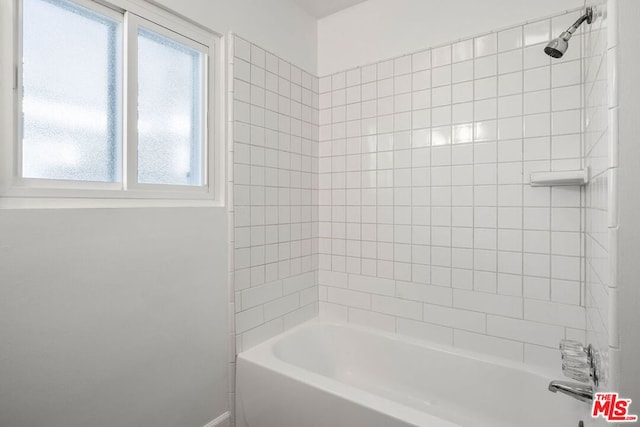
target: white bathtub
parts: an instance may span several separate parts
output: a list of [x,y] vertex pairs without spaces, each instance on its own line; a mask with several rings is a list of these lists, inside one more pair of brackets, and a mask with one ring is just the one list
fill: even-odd
[[427,426],[520,427],[577,427],[579,419],[588,417],[589,405],[546,390],[550,376],[509,361],[409,339],[350,325],[329,323],[313,320],[238,355],[237,365],[237,427],[364,427]]

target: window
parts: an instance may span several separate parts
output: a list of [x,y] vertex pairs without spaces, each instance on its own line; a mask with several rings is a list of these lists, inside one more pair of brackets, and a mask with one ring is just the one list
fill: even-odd
[[121,142],[118,123],[121,119],[120,100],[121,50],[118,41],[121,26],[118,20],[104,14],[99,14],[66,1],[23,0],[22,133],[22,176],[26,178],[110,182],[119,181],[121,163],[119,149]]
[[204,181],[202,163],[204,153],[202,141],[204,136],[202,116],[204,109],[202,94],[204,90],[203,79],[203,53],[143,27],[138,31],[138,182],[153,184],[202,185]]
[[214,49],[217,38],[208,32],[163,10],[131,0],[114,0],[108,5],[90,0],[17,0],[18,12],[13,33],[15,58],[14,118],[11,174],[8,195],[43,196],[151,198],[214,198],[215,155]]

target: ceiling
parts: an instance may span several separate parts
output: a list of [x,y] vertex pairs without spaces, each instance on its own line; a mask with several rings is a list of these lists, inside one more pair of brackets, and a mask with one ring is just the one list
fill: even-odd
[[311,15],[318,19],[322,18],[339,11],[359,3],[366,1],[367,0],[292,0],[296,3]]

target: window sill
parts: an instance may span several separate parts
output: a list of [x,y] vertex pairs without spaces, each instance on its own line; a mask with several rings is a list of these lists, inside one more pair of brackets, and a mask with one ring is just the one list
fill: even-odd
[[221,208],[225,207],[224,203],[216,200],[208,199],[195,200],[159,199],[146,199],[82,198],[44,198],[22,197],[0,197],[0,210],[37,209],[111,209],[134,208],[183,208],[187,207],[191,208],[196,207]]

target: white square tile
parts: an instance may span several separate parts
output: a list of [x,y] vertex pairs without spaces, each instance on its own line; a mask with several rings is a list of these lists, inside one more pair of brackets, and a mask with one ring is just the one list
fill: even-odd
[[398,132],[399,131],[406,131],[411,129],[411,113],[405,112],[407,113],[396,113],[394,116],[394,131]]
[[412,91],[419,91],[425,89],[431,88],[431,70],[424,70],[413,73],[412,78]]
[[455,63],[452,66],[452,82],[454,83],[468,81],[472,80],[474,77],[474,62],[471,60]]
[[474,137],[475,141],[486,141],[495,140],[497,137],[497,121],[493,120],[487,120],[489,121],[477,122],[475,124]]
[[[319,89],[320,93],[324,93],[332,91],[331,90],[331,76],[327,76],[319,79]],[[276,76],[272,73],[267,73],[273,75],[271,76]]]
[[523,137],[523,121],[521,117],[517,117],[513,118],[507,118],[498,120],[498,139],[502,140],[511,139],[517,139]]
[[411,73],[412,69],[412,55],[404,56],[394,59],[394,75],[396,76]]
[[234,53],[235,57],[244,59],[246,61],[250,61],[251,49],[251,44],[245,40],[235,35],[234,40]]
[[521,162],[510,162],[506,163],[498,163],[498,185],[515,184],[519,184],[523,182],[523,168]]
[[398,113],[399,112],[404,112],[412,110],[412,97],[411,93],[406,93],[404,94],[396,95],[394,98],[394,112]]
[[521,93],[523,89],[523,76],[522,72],[516,72],[514,73],[506,74],[498,76],[498,95],[503,96]]
[[387,78],[389,79],[377,80],[377,97],[379,98],[394,95],[394,78]]
[[412,129],[420,129],[427,128],[431,126],[431,111],[427,109],[423,110],[417,110],[412,113]]
[[361,68],[361,83],[363,84],[373,82],[377,79],[377,68],[376,64],[370,64],[372,65],[368,65]]
[[575,109],[579,109],[581,106],[581,99],[582,93],[580,85],[573,85],[571,86],[567,86],[554,89],[551,93],[552,95],[552,110],[557,111]]
[[407,93],[411,92],[412,88],[412,77],[409,73],[404,75],[394,77],[394,93],[396,94]]
[[552,58],[544,53],[543,49],[538,45],[534,46],[530,46],[524,49],[524,68],[528,69],[551,65]]
[[556,136],[552,137],[552,154],[553,158],[557,159],[566,158],[580,158],[580,134],[573,134],[569,135]]
[[472,142],[473,140],[473,123],[469,123],[465,124],[453,125],[453,136],[452,143],[456,144]]
[[522,70],[523,66],[522,50],[521,49],[505,52],[498,55],[498,70],[499,74],[504,74]]
[[551,104],[550,96],[551,92],[547,90],[544,90],[535,92],[525,93],[524,98],[524,114],[534,114],[538,113],[549,112]]
[[475,57],[481,57],[495,54],[497,51],[497,33],[492,33],[486,35],[475,38]]
[[528,138],[524,140],[524,161],[546,160],[550,159],[550,151],[551,145],[549,137],[539,137],[535,138]]
[[431,69],[431,76],[432,82],[431,80],[432,87],[442,86],[451,84],[451,66],[447,65],[448,66],[443,66]]
[[383,98],[379,98],[377,101],[377,114],[375,115],[382,116],[392,114],[394,111],[394,96],[388,96]]
[[452,60],[454,63],[468,60],[473,58],[474,50],[473,39],[469,39],[460,42],[454,43],[452,47]]
[[474,163],[478,164],[485,163],[497,163],[497,147],[496,142],[484,142],[474,144]]
[[353,69],[346,72],[346,87],[350,87],[362,84],[361,83],[361,69],[359,68],[355,68],[357,69]]
[[393,66],[394,65],[393,60],[389,60],[377,63],[377,79],[380,80],[389,78],[393,77],[394,73]]
[[414,72],[424,70],[431,68],[431,50],[427,50],[419,52],[412,55],[412,71]]
[[553,135],[574,134],[580,133],[581,129],[581,117],[580,110],[569,110],[565,111],[561,111],[552,113],[552,131]]
[[550,39],[550,20],[544,20],[526,25],[524,27],[524,42],[525,46],[529,46],[535,44],[548,42]]
[[266,52],[266,56],[265,63],[266,70],[272,73],[278,74],[279,63],[279,59],[274,55],[268,52]]
[[488,98],[492,98],[496,97],[498,92],[497,88],[498,86],[496,77],[490,77],[474,81],[475,100],[480,100]]
[[539,114],[533,115],[528,115],[524,117],[524,136],[528,138],[533,137],[538,137],[543,136],[550,135],[551,126],[549,113],[543,113]]
[[[546,230],[550,230],[550,208],[540,208],[530,207],[524,209],[524,228],[530,230],[538,230],[542,231]],[[525,243],[526,245],[526,238]]]
[[431,145],[436,146],[442,145],[446,145],[451,143],[451,126],[445,126],[439,127],[432,128],[431,133]]
[[252,64],[254,64],[260,67],[265,68],[265,51],[257,46],[253,45],[251,45],[251,60]]
[[552,87],[556,87],[580,84],[580,61],[572,61],[570,62],[553,64],[551,77]]
[[469,102],[464,103],[456,104],[452,105],[452,122],[456,124],[463,123],[471,122],[474,120],[474,116],[473,103]]
[[346,87],[346,73],[342,72],[332,75],[332,90],[336,90],[343,89]]
[[357,103],[361,101],[361,86],[357,85],[356,86],[348,87],[346,90],[346,103],[349,104]]
[[535,68],[537,69],[527,70],[524,73],[524,88],[525,92],[535,91],[547,89],[551,88],[551,71],[550,67]]
[[497,166],[494,164],[476,164],[474,167],[474,185],[493,185],[497,183]]
[[474,116],[475,120],[482,121],[497,118],[497,100],[498,99],[494,98],[487,99],[474,102]]
[[474,73],[476,79],[478,79],[491,76],[495,76],[497,73],[497,55],[490,55],[480,58],[476,59],[474,62]]
[[431,105],[431,90],[423,90],[419,91],[412,91],[412,103],[413,109],[420,109],[429,108]]
[[432,49],[432,66],[437,67],[447,65],[451,63],[452,58],[452,54],[451,45],[447,45],[439,48]]
[[446,125],[451,123],[451,106],[443,106],[441,107],[434,107],[432,110],[432,126],[439,126]]
[[432,89],[431,93],[432,95],[431,99],[431,103],[433,107],[438,107],[443,105],[447,105],[451,104],[452,95],[451,90],[451,86],[442,86],[444,87],[439,87]]
[[523,98],[521,94],[499,97],[498,100],[498,117],[500,118],[518,116],[522,116],[523,102]]
[[521,48],[523,44],[522,33],[522,27],[516,27],[511,29],[500,31],[498,34],[498,51],[501,52]]
[[452,102],[455,103],[468,102],[473,100],[474,94],[474,86],[472,81],[467,82],[454,84],[452,88]]

